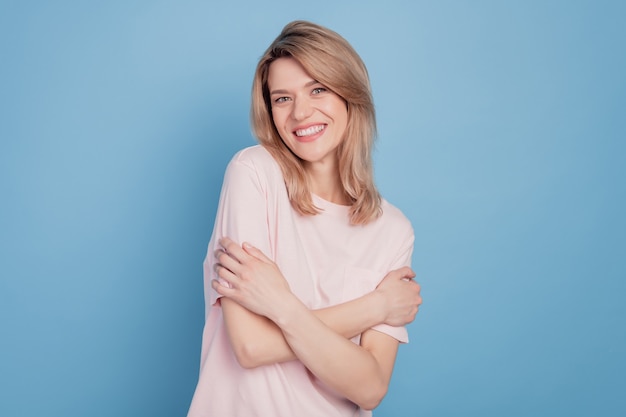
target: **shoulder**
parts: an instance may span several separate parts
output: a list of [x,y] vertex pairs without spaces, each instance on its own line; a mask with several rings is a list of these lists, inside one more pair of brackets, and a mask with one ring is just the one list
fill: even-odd
[[235,154],[228,164],[224,178],[224,185],[228,187],[236,187],[240,189],[247,189],[244,187],[252,187],[266,196],[272,193],[279,193],[281,189],[285,188],[285,181],[279,166],[270,153],[262,145],[255,145],[241,150]]
[[410,221],[400,209],[383,199],[381,204],[382,214],[375,222],[377,225],[376,229],[378,238],[388,250],[394,253],[402,253],[409,248],[412,248],[415,239],[414,230]]
[[390,228],[395,232],[403,232],[407,234],[413,235],[413,228],[410,221],[401,210],[383,198],[381,204],[382,214],[376,221],[386,228]]
[[383,199],[382,204],[382,214],[379,219],[381,221],[378,234],[383,247],[391,256],[392,262],[388,265],[389,270],[398,268],[398,267],[411,264],[411,258],[415,241],[415,237],[414,230],[410,221],[403,213],[402,211],[387,201]]
[[230,164],[240,164],[252,167],[264,167],[262,166],[271,167],[278,166],[276,162],[268,151],[261,145],[255,145],[239,150],[233,157]]
[[282,174],[277,163],[269,152],[262,145],[255,145],[243,149],[237,152],[230,161],[227,168],[227,175],[236,175],[239,173],[251,175],[252,174],[260,180],[267,179],[277,179],[282,178]]

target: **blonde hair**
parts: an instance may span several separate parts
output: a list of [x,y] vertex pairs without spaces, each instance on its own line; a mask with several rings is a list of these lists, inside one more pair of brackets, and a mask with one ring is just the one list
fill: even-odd
[[291,204],[301,215],[314,215],[320,213],[312,200],[309,183],[301,161],[283,142],[273,122],[268,85],[268,75],[270,64],[278,58],[290,57],[298,61],[310,76],[341,97],[347,103],[348,121],[344,137],[337,150],[339,173],[344,192],[351,202],[350,221],[354,225],[365,224],[375,219],[381,214],[381,198],[375,186],[373,176],[372,150],[376,132],[375,113],[367,70],[361,58],[346,40],[335,32],[324,27],[306,21],[295,21],[286,25],[280,34],[267,49],[257,65],[252,88],[251,121],[253,132],[264,147],[271,153],[281,168]]

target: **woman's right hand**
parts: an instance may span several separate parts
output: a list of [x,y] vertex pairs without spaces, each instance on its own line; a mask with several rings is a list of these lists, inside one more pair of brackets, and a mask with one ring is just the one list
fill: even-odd
[[241,246],[227,237],[223,237],[219,242],[221,248],[216,251],[215,255],[218,262],[215,267],[218,277],[228,282],[229,286],[222,285],[216,280],[212,281],[212,286],[219,294],[232,300],[249,310],[259,315],[265,316],[273,320],[285,304],[288,298],[293,296],[290,290],[288,283],[275,263],[259,250],[246,243]]
[[422,299],[420,295],[420,285],[413,280],[415,273],[408,267],[402,267],[387,274],[374,291],[382,295],[383,307],[386,313],[384,323],[393,326],[403,326],[413,321],[422,303]]

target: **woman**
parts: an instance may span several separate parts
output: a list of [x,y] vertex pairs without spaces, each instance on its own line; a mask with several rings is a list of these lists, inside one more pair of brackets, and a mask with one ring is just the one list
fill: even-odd
[[251,125],[261,144],[239,152],[229,164],[225,176],[215,225],[204,266],[207,313],[203,339],[200,376],[188,416],[269,416],[347,416],[370,415],[386,393],[399,344],[408,341],[404,325],[412,321],[422,300],[409,266],[414,241],[412,226],[400,211],[381,198],[374,186],[371,153],[375,129],[374,111],[366,68],[352,47],[338,34],[315,24],[299,21],[288,24],[260,59],[253,82]]

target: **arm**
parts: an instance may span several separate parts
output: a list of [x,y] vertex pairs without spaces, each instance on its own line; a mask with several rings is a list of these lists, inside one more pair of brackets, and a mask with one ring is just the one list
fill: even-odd
[[[235,354],[241,366],[245,368],[251,368],[274,363],[283,362],[298,359],[285,339],[281,330],[274,322],[266,317],[253,313],[225,296],[221,301],[224,317]],[[382,310],[379,306],[381,302],[377,294],[371,293],[363,297],[346,303],[320,310],[310,311],[314,316],[332,330],[344,338],[349,339],[361,333],[367,329],[383,322],[379,317]]]
[[[219,248],[220,237],[229,235],[239,242],[246,241],[251,242],[264,253],[272,254],[271,231],[274,226],[268,213],[273,213],[275,209],[272,205],[283,186],[280,169],[267,162],[258,148],[239,153],[231,162],[226,171],[212,237],[204,265],[205,295],[208,310],[222,297],[221,286],[215,287],[214,254]],[[315,312],[318,317],[346,338],[356,335],[375,324],[384,322],[395,327],[413,321],[419,301],[419,286],[413,282],[405,289],[401,284],[406,284],[395,272],[390,274],[378,288],[375,295],[367,295],[359,300]],[[235,352],[242,365],[252,367],[296,358],[280,330],[272,321],[261,315],[254,313],[224,296],[221,300],[225,320]],[[378,315],[376,305],[383,306],[386,312],[384,321]],[[412,293],[413,300],[404,304],[397,299]],[[406,277],[412,277],[411,271]],[[245,156],[254,154],[253,158]]]
[[[415,275],[408,266],[388,273],[375,291],[354,300],[312,312],[319,320],[336,333],[348,339],[360,334],[374,326],[383,323],[395,326],[401,326],[413,321],[421,301],[419,285],[410,279]],[[242,367],[249,368],[297,359],[279,327],[266,317],[255,314],[228,298],[222,298],[221,302],[227,327],[236,357]],[[257,248],[243,247],[246,252],[259,259],[263,259],[263,255]],[[217,251],[223,262],[228,262],[227,255],[221,251]],[[215,286],[216,290],[220,293],[220,286]]]
[[[263,316],[278,326],[292,352],[313,373],[331,387],[352,401],[367,409],[374,408],[385,395],[395,360],[398,342],[389,336],[375,331],[366,331],[362,338],[362,346],[356,345],[329,328],[300,302],[290,291],[287,283],[274,263],[264,257],[260,259],[251,256],[231,241],[221,242],[228,252],[219,254],[218,276],[230,283],[231,289],[213,281],[213,288],[233,302],[226,302],[224,313],[231,340],[236,339],[252,329],[254,322],[251,312]],[[240,305],[234,310],[229,308],[236,304]]]
[[301,362],[314,374],[328,385],[362,408],[370,410],[376,407],[386,394],[393,369],[398,346],[398,341],[387,335],[373,330],[368,331],[363,335],[362,346],[357,345],[333,332],[306,309],[294,296],[285,306],[280,309],[273,318],[280,327],[287,341]]

